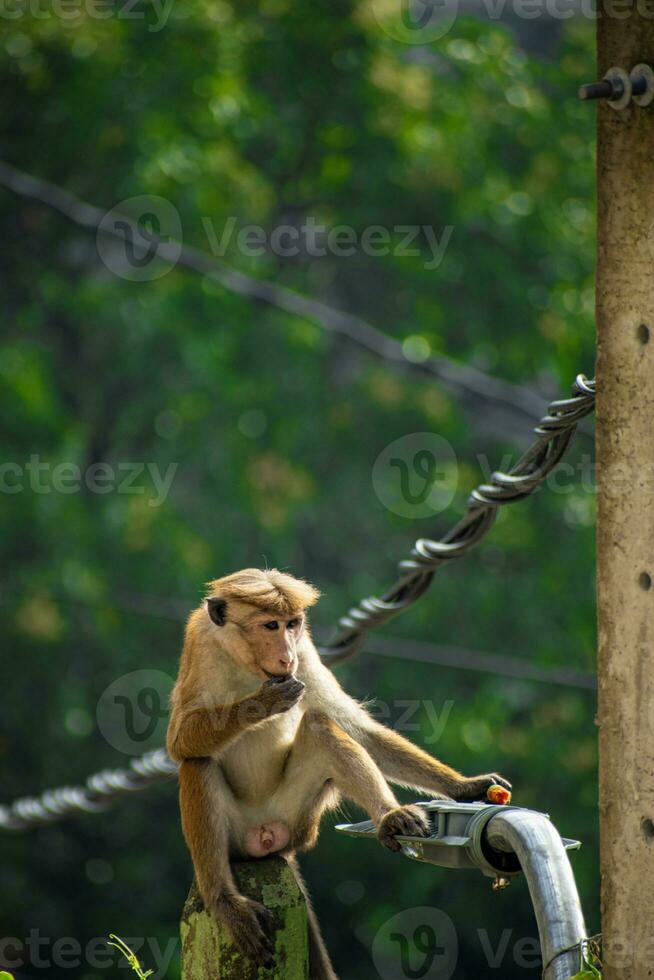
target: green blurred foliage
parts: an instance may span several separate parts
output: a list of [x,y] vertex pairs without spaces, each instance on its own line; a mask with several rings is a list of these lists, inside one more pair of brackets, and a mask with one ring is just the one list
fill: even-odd
[[[126,763],[95,726],[96,705],[106,687],[124,673],[149,667],[175,675],[182,625],[144,595],[193,606],[206,580],[248,564],[279,565],[317,582],[325,595],[312,620],[322,635],[356,598],[384,589],[415,538],[444,530],[483,473],[515,455],[519,442],[515,424],[501,441],[487,405],[462,405],[428,378],[398,372],[316,326],[230,294],[210,280],[178,268],[151,282],[130,282],[100,262],[94,237],[48,208],[0,193],[4,309],[0,397],[3,461],[93,464],[138,462],[177,467],[170,493],[159,507],[147,474],[137,481],[144,493],[3,492],[0,514],[4,712],[0,744],[4,800],[84,778],[93,770]],[[162,26],[155,5],[136,5],[130,18],[109,4],[109,16],[23,16],[1,22],[0,71],[4,158],[107,209],[136,195],[160,195],[179,211],[185,242],[208,250],[207,221],[219,236],[230,218],[267,229],[307,219],[356,229],[418,225],[454,229],[442,263],[433,269],[426,239],[419,255],[244,256],[233,234],[224,258],[233,265],[362,315],[394,337],[550,393],[566,391],[576,372],[593,370],[593,112],[573,96],[579,83],[593,76],[592,24],[568,20],[547,51],[527,51],[514,33],[494,23],[460,18],[443,38],[416,49],[385,35],[364,1],[192,0],[172,6]],[[584,435],[569,458],[576,472],[562,492],[543,491],[506,512],[476,555],[439,572],[428,595],[387,633],[592,670],[595,649],[592,480],[581,486],[578,469],[589,464],[592,442]],[[397,721],[399,700],[432,701],[438,711],[453,702],[444,731],[430,750],[465,771],[500,770],[514,780],[516,802],[549,811],[563,834],[582,838],[585,848],[573,858],[590,928],[598,926],[596,742],[593,693],[363,654],[337,672],[353,695],[381,698]],[[115,927],[121,935],[155,937],[163,950],[174,937],[191,871],[179,826],[174,788],[168,785],[123,801],[111,812],[2,838],[2,936],[75,937],[82,945]],[[537,935],[524,881],[495,896],[483,878],[428,868],[333,833],[331,816],[304,867],[329,946],[342,980],[375,976],[370,945],[380,925],[400,910],[429,904],[448,912],[459,931],[458,980],[496,974],[508,979],[540,973],[515,962],[515,941]],[[415,521],[389,514],[372,491],[371,470],[378,453],[394,438],[428,429],[449,439],[460,463],[457,497],[446,515]],[[113,972],[82,965],[45,973],[88,980]],[[503,942],[512,929],[500,968],[489,970],[485,950]],[[411,737],[426,744],[430,722],[423,705]],[[18,979],[41,977],[45,970],[29,963],[15,972]],[[156,966],[147,948],[135,951],[150,968]],[[174,960],[165,976],[180,976]]]

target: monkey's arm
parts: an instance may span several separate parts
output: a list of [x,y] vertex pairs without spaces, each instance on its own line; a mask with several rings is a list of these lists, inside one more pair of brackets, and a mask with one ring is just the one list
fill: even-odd
[[373,758],[383,773],[391,782],[423,791],[443,793],[454,798],[464,777],[455,770],[435,759],[396,732],[369,719],[361,733],[360,742]]
[[184,704],[174,702],[167,734],[167,749],[170,756],[176,761],[214,757],[237,739],[245,730],[261,723],[274,715],[287,710],[295,704],[304,690],[304,685],[292,677],[282,682],[266,681],[255,694],[238,701],[212,707],[198,707],[196,702]]
[[396,732],[367,717],[366,725],[362,727],[359,741],[375,761],[386,778],[392,782],[428,793],[443,794],[457,800],[470,800],[483,798],[489,786],[496,783],[510,790],[511,784],[495,773],[481,775],[469,778],[431,756]]
[[189,708],[181,707],[172,713],[167,738],[167,753],[176,761],[206,758],[215,754],[232,742],[245,728],[248,698],[241,701],[212,708]]
[[307,651],[305,669],[310,679],[307,683],[307,706],[326,713],[364,748],[387,779],[398,784],[425,791],[453,795],[464,778],[459,773],[437,761],[395,732],[377,723],[360,704],[343,690],[334,675],[321,661],[312,648]]
[[443,794],[457,800],[471,800],[483,798],[489,786],[496,783],[510,790],[512,785],[495,773],[469,778],[434,758],[397,733],[374,720],[362,706],[344,691],[329,668],[322,663],[313,644],[305,646],[301,677],[306,675],[307,683],[306,706],[324,712],[359,743],[373,759],[385,777],[391,782],[427,793]]
[[311,647],[305,650],[303,669],[307,675],[307,706],[323,711],[354,738],[370,755],[386,779],[391,782],[427,793],[444,795],[459,800],[470,800],[483,798],[488,787],[494,783],[512,789],[508,782],[494,773],[468,778],[428,754],[397,733],[374,720],[362,706],[342,689],[334,675],[320,660],[315,648]]

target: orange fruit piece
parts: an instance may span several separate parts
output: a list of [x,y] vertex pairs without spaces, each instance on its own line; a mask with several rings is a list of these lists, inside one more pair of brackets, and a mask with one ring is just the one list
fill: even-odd
[[511,800],[511,792],[498,784],[492,784],[487,791],[487,799],[490,803],[502,805],[508,804]]

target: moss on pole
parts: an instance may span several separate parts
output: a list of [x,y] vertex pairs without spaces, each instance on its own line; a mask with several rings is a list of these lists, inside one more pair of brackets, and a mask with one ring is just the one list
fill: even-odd
[[238,863],[233,866],[235,881],[242,894],[264,904],[275,916],[275,964],[268,969],[258,968],[234,946],[227,932],[205,908],[194,883],[185,904],[180,927],[182,948],[182,980],[282,980],[309,980],[308,916],[304,897],[291,870],[282,858],[271,857]]

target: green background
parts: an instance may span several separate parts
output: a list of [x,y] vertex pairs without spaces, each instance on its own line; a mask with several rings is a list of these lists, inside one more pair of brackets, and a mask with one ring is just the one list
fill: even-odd
[[[129,461],[176,468],[170,493],[160,507],[146,470],[134,483],[143,492],[38,492],[29,485],[0,499],[2,674],[2,801],[84,779],[90,772],[130,761],[97,727],[97,705],[109,684],[137,669],[175,674],[185,612],[197,602],[205,581],[241,567],[268,563],[305,576],[324,591],[312,623],[322,637],[355,600],[386,588],[416,537],[441,534],[462,511],[469,491],[492,469],[514,458],[530,439],[530,419],[470,396],[458,397],[425,373],[398,370],[312,323],[236,296],[201,275],[177,267],[153,281],[131,282],[100,261],[95,237],[46,207],[0,190],[0,241],[4,314],[0,374],[2,462],[120,466]],[[87,5],[72,18],[45,6],[0,19],[0,100],[3,158],[108,210],[133,197],[152,194],[174,205],[187,243],[208,251],[207,218],[219,236],[228,219],[267,230],[313,218],[330,227],[421,225],[453,231],[441,265],[429,269],[429,245],[421,236],[418,255],[245,256],[233,236],[223,258],[234,266],[360,315],[413,349],[428,349],[534,389],[543,400],[566,393],[577,372],[593,373],[594,109],[576,101],[577,85],[594,77],[593,21],[458,16],[445,35],[421,46],[402,43],[380,25],[368,0],[189,1],[173,4],[163,26],[152,6],[105,6],[102,19]],[[380,699],[396,723],[409,700],[416,706],[408,736],[467,773],[498,770],[514,781],[516,803],[549,811],[562,833],[585,844],[573,861],[590,930],[599,929],[595,692],[364,652],[337,673],[353,696]],[[382,631],[401,650],[400,637],[593,672],[595,644],[591,425],[569,455],[576,474],[506,511],[476,554],[441,570],[422,602]],[[0,838],[3,937],[25,938],[38,929],[43,958],[61,937],[150,937],[141,958],[153,969],[152,942],[172,942],[191,875],[172,783],[121,801],[112,811]],[[344,980],[376,977],[370,946],[382,925],[401,911],[429,905],[449,915],[457,935],[456,978],[540,976],[537,958],[522,964],[516,943],[537,935],[524,880],[497,896],[481,876],[422,867],[367,843],[338,837],[330,816],[315,850],[302,863],[337,971]],[[397,516],[381,503],[372,484],[373,463],[390,441],[425,430],[445,437],[456,453],[457,494],[446,511],[421,520]],[[38,967],[26,956],[17,978],[57,976],[88,980],[115,975],[118,967]],[[448,719],[437,742],[432,744],[428,702]],[[162,741],[163,716],[151,743]],[[180,976],[175,958],[165,976]]]

